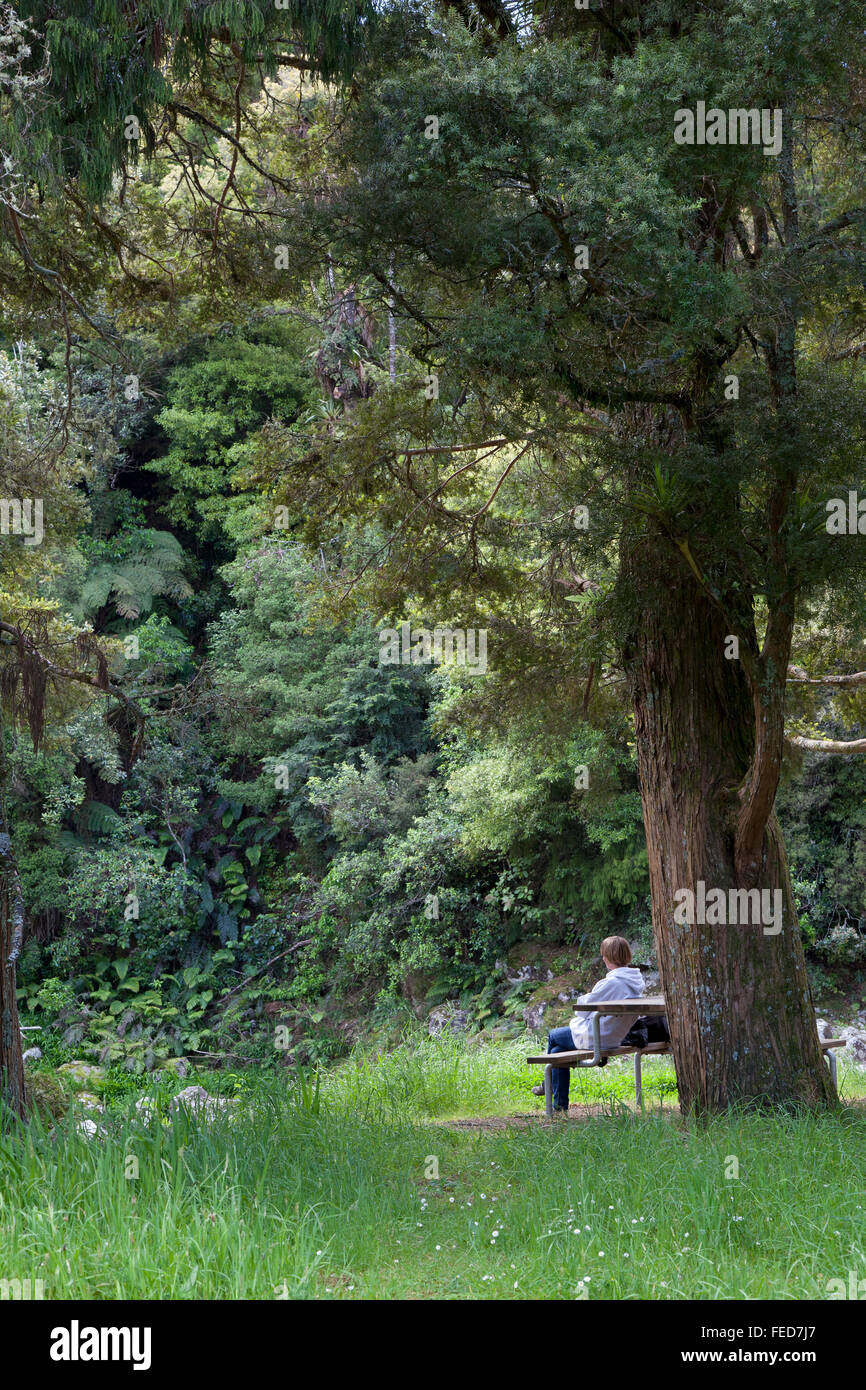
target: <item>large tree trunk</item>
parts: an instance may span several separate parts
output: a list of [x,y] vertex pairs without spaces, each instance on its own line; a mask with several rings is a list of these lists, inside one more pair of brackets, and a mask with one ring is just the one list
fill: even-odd
[[[663,553],[647,538],[645,547],[631,557],[630,580],[646,597],[641,624],[626,652],[634,715],[651,887],[653,919],[662,985],[666,994],[680,1104],[684,1111],[717,1111],[737,1102],[829,1104],[835,1093],[818,1042],[815,1015],[781,833],[772,810],[766,823],[755,878],[744,881],[742,859],[737,865],[737,830],[743,815],[743,793],[755,752],[755,709],[741,662],[725,658],[726,619],[677,556]],[[781,893],[781,928],[737,904],[737,923],[681,923],[674,919],[678,890],[689,889],[698,896],[700,880],[707,891],[757,887]]]
[[16,972],[15,965],[23,931],[23,905],[19,880],[10,837],[5,829],[0,829],[0,1099],[15,1115],[24,1118],[26,1109],[24,1072],[16,993]]

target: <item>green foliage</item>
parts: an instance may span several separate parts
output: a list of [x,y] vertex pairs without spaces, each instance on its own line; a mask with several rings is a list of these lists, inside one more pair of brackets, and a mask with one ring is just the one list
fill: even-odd
[[179,629],[173,625],[168,615],[158,616],[152,613],[129,634],[136,639],[139,656],[130,659],[131,669],[138,674],[146,672],[157,679],[168,680],[174,677],[190,677],[194,672],[193,650]]
[[108,557],[95,559],[82,583],[72,610],[80,617],[92,616],[107,607],[113,607],[121,619],[134,620],[148,615],[157,597],[167,597],[179,601],[191,595],[192,590],[184,575],[185,557],[176,536],[164,531],[141,530],[136,533],[119,535],[103,548]]
[[319,1068],[311,1069],[298,1065],[295,1070],[292,1088],[292,1094],[294,1102],[300,1112],[314,1116],[319,1115],[321,1108],[320,1085],[320,1073]]
[[337,841],[344,847],[357,849],[380,842],[386,835],[404,833],[422,809],[433,760],[431,755],[424,755],[416,760],[402,759],[388,768],[377,763],[370,752],[365,749],[360,752],[361,768],[344,762],[330,778],[310,777],[307,782],[308,794],[312,805],[326,812]]
[[276,319],[254,329],[216,337],[189,355],[191,359],[170,370],[166,391],[168,402],[156,419],[170,446],[164,456],[147,466],[169,485],[164,511],[174,524],[193,530],[202,540],[240,540],[260,532],[265,514],[260,492],[249,489],[248,474],[256,459],[255,434],[266,421],[292,422],[312,401],[312,375],[302,362],[303,340],[297,329],[286,320]]
[[813,758],[783,788],[779,797],[779,814],[786,834],[805,943],[819,960],[833,967],[866,967],[866,768],[857,760],[833,760]]
[[27,1001],[29,1008],[38,1010],[50,1022],[69,1009],[74,1002],[75,995],[71,983],[54,977],[49,977],[41,982],[38,988],[33,989]]
[[[296,1059],[344,1054],[351,1012],[387,1030],[434,1002],[457,997],[478,1023],[521,1018],[527,990],[506,980],[501,961],[521,941],[589,948],[616,929],[650,952],[647,857],[623,674],[624,652],[675,566],[764,620],[768,601],[790,581],[806,618],[799,639],[813,669],[851,665],[855,644],[828,631],[837,611],[863,627],[860,551],[821,543],[821,497],[855,477],[864,417],[858,359],[836,349],[862,336],[862,213],[848,211],[859,175],[848,55],[863,26],[854,6],[728,4],[619,7],[615,22],[556,5],[514,39],[496,41],[485,17],[419,7],[311,4],[48,3],[36,2],[27,27],[3,6],[0,107],[7,133],[0,183],[7,235],[0,271],[15,316],[31,318],[35,340],[0,354],[3,489],[46,498],[45,551],[2,542],[2,615],[42,632],[55,665],[99,670],[98,689],[47,687],[46,738],[39,753],[3,727],[4,782],[32,931],[19,966],[20,1002],[51,1037],[137,1074],[190,1051],[277,1063],[271,1045],[273,1006],[285,1006]],[[780,796],[807,947],[828,981],[861,971],[866,961],[866,828],[861,770],[811,760]],[[741,249],[778,198],[778,163],[751,146],[674,147],[672,111],[699,98],[733,106],[792,103],[797,180],[805,187],[799,247],[768,228],[761,252]],[[379,664],[378,630],[386,620],[445,620],[488,627],[497,652],[488,676]],[[327,79],[366,65],[350,104],[324,88],[260,87],[288,43]],[[797,406],[782,420],[769,371],[793,295],[800,315]],[[777,478],[798,472],[773,555],[767,540]],[[465,1059],[422,1057],[409,1084],[437,1091],[429,1073],[463,1075]],[[652,552],[650,588],[639,593],[623,556]],[[318,1112],[318,1084],[299,1074],[292,1093],[299,1111]],[[110,635],[104,671],[83,654],[91,630]],[[130,707],[103,694],[109,676],[147,718],[141,737]],[[720,385],[730,369],[743,386],[737,411],[724,408]],[[792,695],[796,715],[826,729],[828,712]],[[817,107],[830,111],[821,144],[803,117]],[[141,376],[140,400],[120,399],[129,368]],[[851,727],[861,723],[856,693],[839,697]],[[290,274],[271,270],[277,243],[290,251]],[[386,327],[395,334],[394,381],[386,370]],[[421,390],[427,371],[441,375],[439,400]],[[11,700],[20,723],[33,677]],[[438,141],[423,134],[431,110],[442,124]],[[2,644],[0,674],[10,687],[9,643]],[[573,251],[586,241],[592,257],[580,271]],[[574,522],[589,497],[591,526]]]
[[[104,198],[116,173],[128,170],[140,153],[153,150],[155,125],[176,84],[219,80],[215,54],[226,44],[245,63],[247,72],[276,72],[276,55],[299,43],[303,52],[314,48],[324,79],[348,80],[358,58],[360,41],[374,13],[365,2],[299,4],[278,8],[264,0],[218,0],[203,7],[184,0],[152,0],[144,9],[130,12],[109,0],[71,0],[59,11],[45,0],[34,0],[28,9],[33,29],[31,71],[39,71],[49,50],[51,59],[42,124],[43,167],[58,180],[76,177],[93,200]],[[126,126],[130,115],[139,121],[136,130]]]
[[[312,624],[304,590],[317,576],[298,549],[271,540],[242,555],[223,570],[234,602],[210,629],[212,663],[222,690],[220,745],[228,765],[250,770],[246,778],[226,779],[220,784],[227,796],[242,796],[248,805],[267,812],[277,825],[287,824],[305,860],[320,861],[330,837],[319,808],[325,805],[321,782],[347,764],[341,776],[347,816],[349,788],[357,774],[351,771],[364,751],[386,765],[424,753],[428,739],[424,723],[428,698],[426,678],[420,671],[393,674],[391,668],[378,667],[375,631],[367,619],[351,628]],[[406,787],[400,796],[411,798],[410,782],[417,776],[406,767],[401,775]],[[368,781],[378,775],[368,762]]]

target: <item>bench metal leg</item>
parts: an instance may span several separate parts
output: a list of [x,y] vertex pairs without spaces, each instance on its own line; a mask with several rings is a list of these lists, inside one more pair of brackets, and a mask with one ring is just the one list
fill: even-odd
[[642,1106],[642,1088],[641,1065],[641,1053],[639,1050],[634,1053],[634,1068],[635,1096],[636,1106]]
[[545,1112],[548,1117],[553,1117],[552,1086],[552,1064],[545,1065],[544,1077]]
[[600,1027],[601,1016],[597,1010],[592,1014],[591,1024],[593,1043],[593,1054],[592,1058],[577,1061],[574,1065],[578,1067],[594,1067],[600,1065],[602,1057],[601,1050]]
[[825,1054],[827,1059],[834,1089],[838,1090],[837,1081],[837,1061],[834,1049],[828,1049]]

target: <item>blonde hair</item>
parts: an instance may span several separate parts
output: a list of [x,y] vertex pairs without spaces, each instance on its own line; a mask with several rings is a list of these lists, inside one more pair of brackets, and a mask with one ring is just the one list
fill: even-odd
[[611,936],[603,940],[601,944],[601,954],[616,967],[628,966],[632,959],[632,953],[628,942],[622,936]]

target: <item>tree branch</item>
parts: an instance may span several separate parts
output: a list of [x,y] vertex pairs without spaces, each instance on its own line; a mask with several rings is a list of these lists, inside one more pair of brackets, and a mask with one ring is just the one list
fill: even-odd
[[140,747],[146,721],[146,717],[138,704],[111,680],[101,681],[94,676],[59,665],[46,656],[22,628],[0,620],[0,632],[8,635],[16,646],[30,658],[40,663],[46,676],[70,681],[84,685],[104,695],[110,695],[123,703],[136,722],[137,732],[133,745],[133,756]]
[[866,753],[866,738],[849,741],[814,739],[799,735],[788,735],[785,740],[790,745],[812,751],[841,755],[851,755],[861,753]]
[[788,683],[815,685],[823,687],[849,688],[866,686],[866,671],[857,672],[846,675],[830,675],[818,677],[810,677],[802,668],[794,666],[788,666]]

